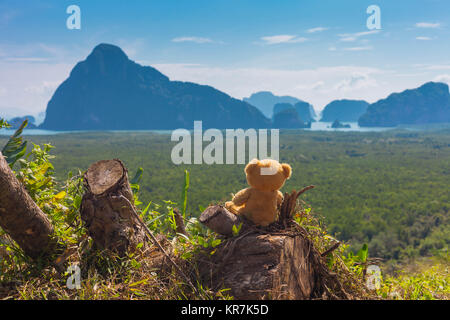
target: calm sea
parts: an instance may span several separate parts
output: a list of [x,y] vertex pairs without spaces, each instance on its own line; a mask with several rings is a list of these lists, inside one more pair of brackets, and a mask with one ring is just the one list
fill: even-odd
[[[356,122],[341,122],[344,124],[350,124],[350,128],[335,129],[331,128],[331,122],[313,122],[310,129],[303,129],[309,131],[336,131],[347,132],[351,131],[362,132],[371,132],[391,130],[395,128],[375,127],[359,127]],[[25,135],[52,135],[70,133],[93,132],[96,131],[58,131],[35,129],[25,129],[23,133]],[[173,130],[124,130],[120,131],[114,130],[113,130],[107,132],[147,132],[165,134],[171,134]],[[9,136],[13,134],[16,131],[12,129],[0,129],[0,135]]]

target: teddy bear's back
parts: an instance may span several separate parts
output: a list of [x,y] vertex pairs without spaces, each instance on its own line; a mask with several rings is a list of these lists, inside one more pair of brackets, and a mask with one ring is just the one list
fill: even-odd
[[267,225],[275,221],[277,214],[277,201],[278,191],[262,191],[251,187],[251,192],[248,200],[245,205],[241,213],[242,214],[255,223],[261,225]]

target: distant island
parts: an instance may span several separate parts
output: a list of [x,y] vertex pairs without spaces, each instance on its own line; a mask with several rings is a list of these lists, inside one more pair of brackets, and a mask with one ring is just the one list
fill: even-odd
[[360,116],[365,113],[369,104],[368,102],[361,100],[350,100],[344,99],[342,100],[335,100],[326,105],[322,113],[322,117],[320,121],[327,122],[332,122],[336,120],[348,122],[357,122]]
[[34,117],[30,115],[25,115],[27,116],[19,117],[15,117],[11,119],[8,120],[8,124],[12,125],[11,126],[11,128],[16,129],[20,127],[23,122],[23,121],[28,120],[27,129],[36,129],[37,127],[35,124],[36,121]]
[[340,120],[336,120],[332,123],[331,128],[339,129],[340,128],[350,128],[352,127],[348,124],[344,124],[339,121]]
[[302,101],[300,101],[293,105],[294,104],[288,103],[278,103],[273,106],[273,114],[272,118],[274,118],[276,114],[284,110],[289,109],[295,109],[301,119],[307,122],[313,122],[315,121],[314,117],[316,116],[313,108],[312,105],[306,102]]
[[359,118],[358,122],[360,126],[369,127],[391,127],[403,124],[425,124],[443,122],[450,122],[450,95],[448,85],[443,83],[429,82],[416,89],[406,90],[400,93],[394,93],[390,95],[385,99],[380,100],[368,106],[367,111]]
[[[275,96],[272,92],[266,91],[263,91],[252,94],[249,98],[244,98],[243,100],[258,108],[266,117],[271,118],[278,112],[282,110],[280,106],[284,104],[284,109],[294,106],[302,119],[306,121],[315,121],[314,119],[316,116],[313,106],[309,103],[301,100],[297,98],[290,96]],[[277,107],[275,107],[276,105],[281,105]]]
[[256,107],[228,95],[212,87],[188,82],[173,81],[152,67],[142,66],[130,60],[119,47],[109,44],[99,44],[85,60],[78,63],[71,72],[69,78],[59,86],[48,104],[45,119],[39,128],[51,130],[131,130],[192,128],[195,120],[203,120],[203,128],[269,128],[272,122],[262,114]]
[[304,122],[300,117],[297,111],[294,107],[283,109],[275,114],[274,113],[273,120],[273,127],[276,128],[294,129],[307,128],[311,128],[311,122]]

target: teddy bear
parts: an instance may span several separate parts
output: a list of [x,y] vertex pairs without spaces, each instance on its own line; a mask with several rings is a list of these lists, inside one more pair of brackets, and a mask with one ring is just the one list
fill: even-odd
[[279,190],[284,184],[286,180],[290,178],[292,170],[289,164],[284,163],[280,164],[278,161],[270,159],[259,160],[254,159],[245,166],[246,179],[250,187],[242,190],[235,194],[232,200],[225,203],[225,208],[237,215],[242,215],[257,225],[262,226],[267,226],[276,221],[279,207],[281,206],[283,199],[283,195]]

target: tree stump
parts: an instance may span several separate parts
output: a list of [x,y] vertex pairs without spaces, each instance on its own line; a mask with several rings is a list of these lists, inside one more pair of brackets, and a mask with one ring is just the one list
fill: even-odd
[[[290,194],[285,194],[278,221],[266,228],[258,227],[241,217],[233,214],[221,206],[210,206],[201,214],[199,221],[212,230],[224,236],[224,241],[216,248],[213,254],[209,251],[197,258],[200,274],[205,285],[214,290],[229,288],[232,296],[237,299],[293,299],[298,300],[329,297],[334,298],[344,299],[348,296],[323,262],[321,254],[315,249],[305,230],[293,221],[292,217],[298,196],[314,186],[309,186],[297,192],[295,191]],[[231,238],[233,225],[241,225],[240,234]]]
[[225,288],[230,288],[230,293],[234,298],[246,300],[273,299],[292,299],[297,300],[310,299],[318,295],[320,288],[317,283],[318,274],[310,257],[311,249],[309,243],[299,236],[294,237],[283,235],[260,234],[256,232],[246,234],[218,248],[215,253],[200,263],[200,272],[206,285],[214,289]]
[[145,231],[136,213],[132,191],[129,183],[127,170],[120,160],[116,159],[112,160],[105,160],[99,161],[91,165],[84,176],[84,185],[86,190],[83,196],[80,213],[83,221],[90,235],[94,241],[95,248],[99,250],[109,250],[116,253],[120,256],[125,256],[127,252],[133,252],[139,243],[145,244]]
[[53,239],[53,227],[50,221],[45,214],[36,204],[27,192],[23,185],[17,179],[15,175],[0,152],[0,226],[23,249],[25,253],[32,258],[37,258],[49,254],[55,247],[56,239]]

